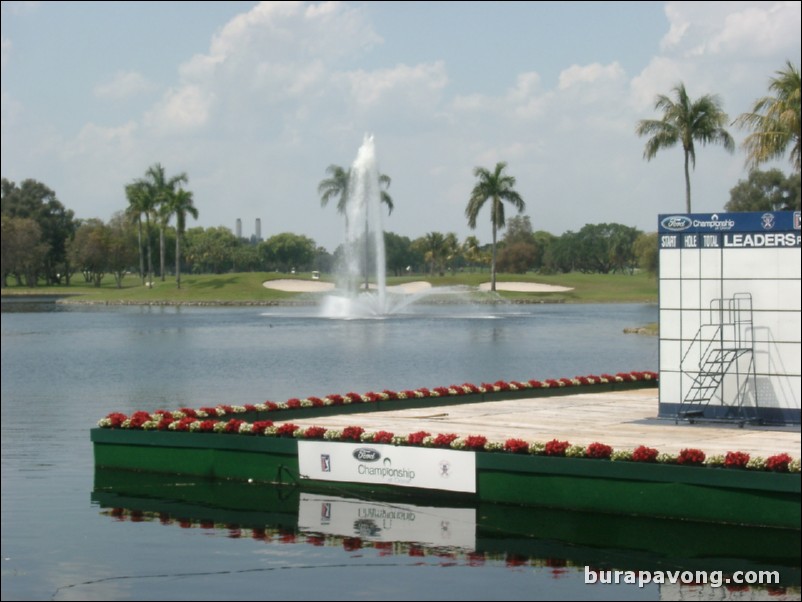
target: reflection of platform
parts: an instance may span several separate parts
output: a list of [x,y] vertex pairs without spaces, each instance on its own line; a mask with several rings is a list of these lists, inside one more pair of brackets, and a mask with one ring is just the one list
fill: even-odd
[[780,570],[785,586],[800,584],[800,534],[799,530],[763,529],[582,513],[491,504],[435,506],[427,499],[400,500],[394,496],[367,499],[309,493],[292,486],[282,487],[181,478],[164,475],[125,473],[98,469],[95,474],[95,487],[91,498],[114,518],[232,530],[250,530],[250,537],[272,543],[305,543],[382,549],[382,553],[407,554],[425,553],[469,557],[471,566],[483,558],[535,564],[641,570],[671,569],[720,570]]

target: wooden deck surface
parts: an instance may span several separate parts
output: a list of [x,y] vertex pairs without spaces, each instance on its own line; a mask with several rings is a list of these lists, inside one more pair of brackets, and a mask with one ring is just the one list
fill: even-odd
[[420,409],[388,411],[299,420],[291,420],[294,424],[306,426],[316,425],[328,428],[343,428],[347,426],[360,426],[369,431],[385,430],[400,435],[426,430],[433,435],[444,433],[455,433],[460,436],[483,435],[491,441],[503,442],[509,438],[546,442],[552,439],[566,440],[573,444],[587,445],[593,442],[605,443],[617,450],[633,449],[643,444],[662,452],[676,453],[685,448],[697,448],[709,455],[738,451],[764,457],[783,452],[799,459],[802,440],[799,426],[777,427],[713,423],[690,423],[657,418],[658,406],[658,388],[601,393],[581,393],[574,395],[488,402]]

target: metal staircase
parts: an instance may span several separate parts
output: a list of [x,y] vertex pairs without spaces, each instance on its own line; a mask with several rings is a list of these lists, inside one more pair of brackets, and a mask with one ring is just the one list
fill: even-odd
[[[691,377],[691,385],[683,396],[675,421],[686,420],[692,423],[701,420],[739,422],[739,427],[756,416],[757,396],[754,356],[752,301],[750,293],[737,293],[731,298],[713,299],[710,303],[706,322],[701,325],[697,333],[685,352],[681,361],[681,373]],[[733,374],[736,384],[734,396],[725,400],[722,385],[727,374]],[[717,395],[721,403],[711,413],[710,403]],[[751,408],[747,405],[750,381],[754,402]],[[747,410],[753,410],[751,417]]]

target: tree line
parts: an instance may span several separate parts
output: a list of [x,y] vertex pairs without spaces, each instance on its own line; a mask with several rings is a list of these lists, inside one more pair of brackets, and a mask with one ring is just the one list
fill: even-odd
[[[106,274],[112,274],[119,287],[126,273],[137,273],[143,284],[152,285],[155,275],[165,281],[169,265],[180,289],[182,271],[200,273],[238,271],[308,270],[333,271],[343,248],[330,253],[306,236],[283,232],[263,241],[239,239],[227,228],[187,228],[187,219],[199,216],[185,172],[170,177],[159,162],[123,188],[128,205],[105,223],[98,219],[79,219],[59,202],[54,191],[36,180],[26,179],[18,185],[4,178],[0,186],[2,227],[2,287],[13,277],[18,285],[68,285],[76,272],[98,287]],[[490,170],[479,166],[473,171],[476,179],[464,213],[470,227],[475,228],[483,207],[488,206],[492,228],[492,243],[482,246],[473,235],[460,243],[454,233],[430,232],[414,240],[389,232],[384,233],[388,270],[398,275],[414,271],[442,274],[455,270],[489,268],[494,289],[497,270],[507,272],[541,271],[564,272],[575,270],[591,272],[632,271],[638,266],[653,270],[656,264],[656,236],[619,224],[589,224],[558,236],[532,229],[530,217],[521,214],[527,207],[503,161]],[[800,210],[800,74],[790,61],[769,80],[769,94],[756,100],[751,110],[735,119],[732,124],[752,130],[743,142],[749,179],[737,182],[724,208],[729,211]],[[680,81],[668,95],[658,95],[654,105],[663,117],[638,121],[636,134],[648,137],[643,157],[650,161],[660,151],[678,145],[683,148],[687,212],[692,212],[689,170],[696,164],[696,144],[719,144],[732,153],[735,144],[725,126],[729,120],[717,95],[705,95],[693,101]],[[332,164],[317,189],[323,206],[336,197],[338,212],[347,215],[349,170]],[[776,169],[760,172],[759,165],[785,156],[789,148],[793,173],[788,176]],[[381,200],[392,213],[389,175],[379,174]],[[505,220],[505,202],[518,211],[518,216]],[[154,234],[158,234],[158,271],[154,266]],[[507,227],[503,239],[498,241],[498,232]]]

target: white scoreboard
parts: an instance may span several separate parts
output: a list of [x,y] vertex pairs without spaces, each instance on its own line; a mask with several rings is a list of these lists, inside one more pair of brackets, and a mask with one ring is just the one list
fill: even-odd
[[800,278],[802,274],[800,240],[800,211],[659,215],[660,416],[684,419],[727,419],[773,423],[800,423],[802,347],[799,334],[802,330]]

